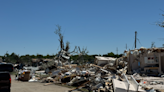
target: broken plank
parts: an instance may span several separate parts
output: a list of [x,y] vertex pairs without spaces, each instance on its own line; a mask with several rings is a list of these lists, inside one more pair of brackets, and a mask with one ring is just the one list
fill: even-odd
[[68,90],[69,92],[75,90],[79,88],[85,87],[85,84],[89,83],[91,81],[88,81],[79,86],[70,90]]
[[43,85],[45,86],[50,85],[54,83],[47,83],[45,84]]

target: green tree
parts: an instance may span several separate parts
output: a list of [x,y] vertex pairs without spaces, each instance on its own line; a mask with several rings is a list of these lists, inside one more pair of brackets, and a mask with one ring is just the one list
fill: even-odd
[[38,53],[36,57],[40,59],[43,58],[43,55],[39,54]]
[[20,59],[20,62],[26,65],[31,65],[32,63],[32,58],[28,55],[24,56],[23,55]]
[[107,54],[109,55],[107,56],[111,57],[115,57],[115,54],[112,52],[111,52]]
[[50,56],[51,55],[47,54],[46,58],[50,58]]
[[29,56],[32,58],[36,58],[36,56],[34,55]]
[[14,52],[10,54],[9,55],[7,51],[6,54],[5,54],[3,59],[7,62],[10,63],[15,63],[20,61],[20,59],[19,55],[15,54]]

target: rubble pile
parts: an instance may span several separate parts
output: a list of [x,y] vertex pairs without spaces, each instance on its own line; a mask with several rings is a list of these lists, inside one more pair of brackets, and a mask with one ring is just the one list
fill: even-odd
[[[156,57],[159,53],[163,50],[157,49],[150,49],[151,51],[148,49],[142,48],[138,50],[137,49],[133,50],[132,54],[131,51],[126,51],[126,56],[123,56],[119,58],[105,57],[95,56],[95,63],[82,65],[72,64],[68,62],[69,56],[70,55],[66,55],[66,52],[62,51],[61,51],[59,56],[57,56],[63,59],[56,58],[55,62],[56,63],[52,64],[56,68],[49,70],[45,69],[45,73],[41,73],[37,71],[32,73],[32,76],[29,82],[33,82],[38,81],[46,84],[43,85],[58,84],[60,84],[70,86],[74,86],[75,88],[68,91],[71,91],[83,88],[87,89],[88,91],[109,92],[155,92],[160,90],[164,90],[164,76],[161,70],[159,70],[164,69],[163,67],[161,69],[161,67],[159,60],[161,59],[156,59],[153,61],[154,57]],[[156,73],[157,72],[153,70],[158,70],[160,74],[157,74],[160,76],[156,77],[151,77],[147,75],[150,70],[152,75]],[[153,65],[157,65],[158,63],[160,66],[159,68],[157,66],[153,66]],[[156,50],[158,52],[153,52]],[[150,57],[147,56],[150,55]],[[141,60],[146,60],[144,61]]]
[[[121,57],[110,62],[110,61],[103,65],[99,63],[101,65],[91,64],[87,64],[82,66],[78,66],[74,64],[71,65],[71,64],[68,65],[58,66],[58,68],[49,74],[49,76],[44,78],[39,78],[38,80],[40,79],[40,82],[45,83],[44,85],[46,86],[52,84],[56,84],[58,83],[64,85],[72,86],[77,87],[68,91],[71,91],[78,89],[83,88],[84,88],[88,90],[89,91],[93,91],[114,92],[112,91],[117,92],[130,91],[135,92],[139,91],[141,92],[152,91],[152,88],[149,88],[145,85],[141,85],[143,81],[141,81],[141,75],[140,77],[137,73],[133,75],[128,75],[126,74],[127,70],[127,62],[125,61],[124,60],[125,57]],[[149,84],[154,84],[150,82]],[[157,82],[160,83],[162,82]]]

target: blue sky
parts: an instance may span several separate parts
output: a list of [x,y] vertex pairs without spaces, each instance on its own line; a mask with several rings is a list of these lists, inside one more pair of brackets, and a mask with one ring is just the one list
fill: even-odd
[[141,46],[149,48],[152,42],[155,42],[156,47],[162,47],[162,44],[164,44],[164,41],[159,40],[159,38],[164,38],[164,28],[154,25],[156,21],[158,21],[163,18],[160,14],[164,13],[160,9],[164,10],[164,0],[103,0],[0,0],[0,43],[1,41],[0,50],[0,55],[4,55],[8,50],[8,54],[14,52],[17,54],[22,55],[28,54],[32,55],[40,54],[46,55],[47,54],[55,54],[60,50],[57,50],[59,46],[58,36],[54,32],[58,23],[62,27],[62,31],[64,35],[64,42],[69,41],[71,47],[70,51],[74,49],[74,46],[87,47],[89,54],[105,54],[109,52],[113,52],[116,53],[116,49],[118,46],[118,54],[123,53],[123,52],[127,43],[128,49],[134,49],[135,30],[138,32],[137,36],[141,43],[137,42],[137,48],[140,48]]

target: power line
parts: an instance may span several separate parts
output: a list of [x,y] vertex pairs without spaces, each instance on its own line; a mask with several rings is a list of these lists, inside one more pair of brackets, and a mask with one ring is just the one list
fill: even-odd
[[137,31],[135,31],[135,49],[136,47],[137,43],[136,39],[137,41]]
[[139,42],[142,47],[142,44],[141,44],[139,39],[137,39]]
[[132,50],[135,44],[135,41],[132,47]]

